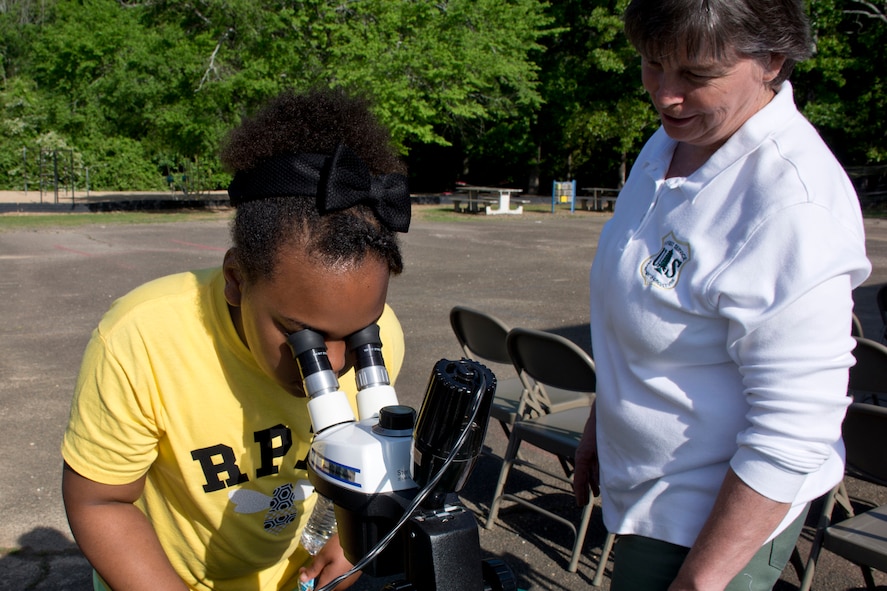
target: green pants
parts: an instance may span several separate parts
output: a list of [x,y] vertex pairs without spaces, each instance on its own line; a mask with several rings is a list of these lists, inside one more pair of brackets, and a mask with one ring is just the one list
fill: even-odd
[[[635,535],[618,536],[614,551],[614,567],[610,591],[666,591],[676,576],[690,548]],[[790,558],[806,518],[807,509],[797,519],[775,538],[761,548],[740,573],[730,583],[724,591],[770,591],[781,575]]]

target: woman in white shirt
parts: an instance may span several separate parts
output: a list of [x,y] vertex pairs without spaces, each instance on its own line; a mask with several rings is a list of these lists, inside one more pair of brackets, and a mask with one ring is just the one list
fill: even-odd
[[804,520],[808,504],[840,481],[843,471],[842,421],[847,404],[846,387],[854,342],[850,335],[853,291],[869,274],[859,202],[842,168],[810,123],[796,110],[788,77],[795,63],[809,57],[812,43],[801,0],[632,0],[625,14],[625,32],[642,57],[642,80],[662,123],[642,150],[600,240],[591,273],[591,331],[598,376],[597,399],[580,446],[574,489],[581,505],[600,487],[605,524],[618,538],[611,590],[771,589],[786,564]]

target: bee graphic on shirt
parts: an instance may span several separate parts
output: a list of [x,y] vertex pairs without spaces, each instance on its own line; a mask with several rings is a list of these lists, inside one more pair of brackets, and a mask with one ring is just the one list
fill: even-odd
[[265,512],[263,527],[265,531],[274,534],[278,534],[287,526],[295,520],[298,515],[296,504],[305,500],[313,491],[313,486],[306,480],[300,480],[294,484],[290,482],[277,487],[270,496],[260,492],[241,488],[230,491],[228,495],[230,500],[235,506],[235,513],[252,514]]

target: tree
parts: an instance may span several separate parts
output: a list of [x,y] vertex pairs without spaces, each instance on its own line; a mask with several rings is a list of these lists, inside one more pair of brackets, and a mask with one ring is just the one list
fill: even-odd
[[537,128],[542,159],[550,173],[560,180],[576,178],[586,185],[619,186],[624,182],[628,165],[644,141],[655,129],[657,118],[640,84],[639,58],[623,34],[621,15],[628,1],[570,0],[552,6],[555,22],[570,25],[559,30],[546,40],[547,50],[542,59],[543,87],[545,102]]
[[333,86],[367,95],[405,153],[413,145],[477,139],[489,122],[522,117],[539,106],[540,97],[536,89],[536,65],[529,57],[546,17],[538,0],[357,0],[346,3],[330,0],[195,0],[189,3],[166,0],[56,0],[38,24],[31,24],[32,40],[24,50],[6,52],[22,76],[34,79],[45,123],[91,157],[111,157],[100,145],[110,137],[117,146],[127,145],[122,139],[137,142],[148,161],[161,168],[198,160],[215,172],[219,140],[243,115],[285,87]]
[[880,21],[887,24],[887,3],[881,2],[862,0],[852,0],[845,13],[849,15],[855,15],[862,16]]
[[887,76],[882,65],[887,57],[887,23],[884,19],[885,3],[854,0],[811,0],[809,7],[817,52],[812,59],[799,65],[792,79],[796,89],[796,97],[803,112],[818,129],[840,160],[846,165],[857,165],[887,162],[887,124],[881,114],[887,110]]
[[[0,112],[0,185],[12,186],[23,146],[59,142],[71,148],[93,172],[95,181],[122,188],[130,183],[164,184],[166,173],[200,166],[200,176],[216,188],[227,184],[216,157],[221,137],[247,113],[283,88],[338,87],[370,97],[380,118],[391,128],[396,144],[408,157],[419,187],[442,189],[461,176],[473,182],[519,184],[532,191],[545,192],[545,181],[578,177],[582,186],[619,186],[642,143],[655,129],[657,118],[640,84],[639,60],[623,34],[621,16],[626,0],[300,0],[0,0]],[[846,165],[880,163],[887,159],[887,123],[880,114],[887,110],[884,63],[887,44],[886,0],[808,0],[818,48],[813,60],[799,65],[793,79],[799,105]]]
[[392,2],[388,0],[364,0],[350,4],[340,14],[342,26],[334,30],[330,45],[331,83],[352,89],[367,88],[375,99],[381,119],[389,125],[396,141],[401,144],[408,142],[447,144],[456,136],[476,137],[482,122],[498,120],[538,107],[541,98],[537,90],[537,66],[527,57],[540,47],[537,41],[547,20],[542,11],[544,4],[535,0],[451,0],[443,2]]
[[29,175],[33,176],[36,171],[27,167],[27,146],[34,143],[39,131],[40,123],[35,106],[36,98],[33,84],[28,79],[14,78],[5,84],[0,93],[0,145],[16,148],[0,150],[0,174],[5,175],[17,186],[23,188]]

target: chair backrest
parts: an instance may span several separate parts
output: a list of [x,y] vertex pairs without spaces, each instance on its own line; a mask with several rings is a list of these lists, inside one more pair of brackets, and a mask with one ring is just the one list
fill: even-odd
[[876,294],[876,301],[883,324],[887,330],[887,284],[883,284],[878,290]]
[[887,487],[887,408],[864,403],[851,403],[843,423],[843,437],[846,449],[847,468],[850,475]]
[[848,388],[856,401],[863,401],[870,395],[875,396],[873,403],[878,404],[878,394],[887,395],[887,346],[864,337],[854,337],[857,343],[853,353],[857,363],[849,369],[849,381]]
[[455,335],[467,357],[479,360],[486,360],[510,365],[512,362],[506,347],[506,338],[510,328],[497,318],[493,316],[465,306],[454,306],[450,312],[450,322]]
[[508,334],[506,341],[507,350],[515,367],[520,375],[526,375],[541,384],[567,390],[591,393],[596,391],[596,375],[594,362],[589,355],[573,342],[559,335],[543,331],[521,328],[513,328]]
[[857,315],[853,312],[852,316],[851,335],[855,337],[865,337],[861,321]]

